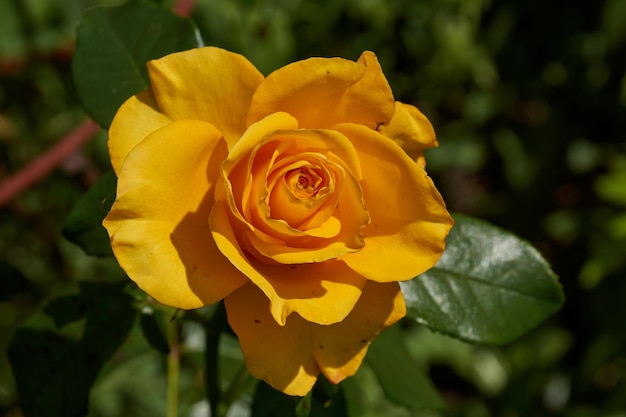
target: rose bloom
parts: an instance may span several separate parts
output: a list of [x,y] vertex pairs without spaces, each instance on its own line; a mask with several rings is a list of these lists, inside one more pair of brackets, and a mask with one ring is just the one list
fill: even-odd
[[356,62],[340,58],[312,58],[290,64],[265,77],[243,56],[211,46],[168,55],[147,64],[151,87],[127,100],[118,111],[108,132],[111,161],[118,178],[116,201],[103,223],[109,234],[114,254],[130,278],[160,303],[183,309],[197,308],[224,300],[230,326],[238,336],[247,367],[252,374],[289,395],[306,395],[321,373],[334,384],[357,372],[372,338],[405,315],[405,305],[398,281],[409,280],[433,266],[441,255],[452,220],[441,197],[424,170],[423,149],[437,144],[431,124],[417,108],[396,101],[374,53],[365,51]]

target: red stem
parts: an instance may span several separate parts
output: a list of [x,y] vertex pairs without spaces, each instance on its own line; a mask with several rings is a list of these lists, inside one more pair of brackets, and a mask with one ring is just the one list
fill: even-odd
[[189,17],[191,14],[192,10],[194,6],[195,0],[178,0],[173,9],[173,11],[177,14],[182,17]]
[[0,207],[3,207],[15,198],[21,192],[44,178],[51,172],[66,158],[98,132],[99,126],[91,120],[87,120],[62,139],[55,145],[42,155],[38,157],[16,173],[3,180],[0,184]]
[[[46,177],[52,171],[66,158],[87,141],[99,130],[99,126],[91,120],[87,120],[48,151],[34,160],[15,174],[3,180],[0,184],[0,208],[5,206],[24,190]],[[174,12],[183,17],[189,17],[194,7],[195,0],[178,0],[174,8]]]

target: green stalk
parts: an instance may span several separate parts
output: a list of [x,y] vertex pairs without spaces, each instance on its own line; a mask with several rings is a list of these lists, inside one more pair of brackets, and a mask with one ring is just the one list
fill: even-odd
[[166,324],[168,342],[170,350],[168,355],[167,378],[167,417],[177,417],[178,405],[178,390],[179,382],[180,360],[180,347],[178,335],[178,322],[174,319],[167,323]]
[[207,394],[207,398],[209,402],[211,412],[211,416],[219,417],[221,415],[220,411],[221,391],[219,385],[219,371],[218,367],[219,355],[219,343],[220,335],[224,328],[224,324],[226,319],[226,313],[223,303],[219,303],[213,316],[206,326],[205,366],[205,377]]

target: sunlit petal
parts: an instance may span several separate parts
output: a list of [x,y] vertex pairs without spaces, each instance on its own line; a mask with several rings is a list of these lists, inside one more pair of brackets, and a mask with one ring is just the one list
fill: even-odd
[[380,331],[396,322],[405,315],[404,300],[397,283],[383,284],[371,282],[366,285],[361,297],[353,310],[342,322],[331,325],[321,325],[308,322],[297,315],[290,316],[284,326],[280,326],[269,313],[268,300],[258,288],[251,284],[243,287],[227,297],[225,301],[230,325],[238,336],[247,367],[254,376],[264,380],[273,387],[291,395],[303,396],[309,392],[315,382],[317,376],[321,371],[332,383],[337,383],[355,373],[362,361],[370,342]]
[[221,131],[230,149],[246,129],[246,116],[253,93],[263,79],[262,75],[244,56],[214,47],[205,47],[172,54],[160,59],[147,62],[150,79],[159,108],[173,120],[192,119],[208,121]]
[[286,65],[269,75],[259,86],[253,97],[247,119],[249,125],[272,113],[279,111],[288,112],[296,118],[301,128],[325,128],[341,122],[359,123],[374,129],[383,124],[388,124],[394,112],[394,99],[388,83],[373,52],[365,52],[356,63],[342,58],[311,58]]
[[262,290],[270,301],[272,317],[283,326],[290,314],[296,312],[308,321],[323,324],[331,324],[343,320],[353,308],[361,293],[365,278],[340,261],[295,265],[267,265],[256,260],[241,247],[230,223],[228,206],[216,203],[211,213],[210,223],[217,246],[228,259],[257,286]]
[[425,271],[434,265],[442,254],[446,237],[453,223],[441,197],[423,168],[410,159],[396,143],[379,133],[358,125],[344,124],[335,127],[354,141],[358,141],[357,152],[363,166],[367,166],[370,170],[364,171],[362,183],[365,203],[371,217],[371,224],[364,229],[365,245],[361,251],[341,257],[349,266],[359,273],[374,281],[384,282],[408,280]]
[[395,141],[414,159],[418,159],[424,167],[423,154],[424,149],[438,146],[434,130],[429,120],[414,106],[406,104],[400,102],[396,102],[394,115],[389,126],[381,126],[378,130]]
[[155,101],[151,88],[128,99],[120,108],[116,114],[109,129],[108,140],[109,153],[114,171],[119,174],[123,162],[132,148],[154,131],[172,122],[172,120],[160,111]]
[[219,131],[209,123],[198,121],[177,121],[157,130],[133,148],[123,164],[119,174],[117,199],[103,224],[109,231],[114,252],[120,264],[131,278],[145,291],[164,304],[186,309],[195,308],[216,302],[248,281],[219,251],[212,237],[208,222],[220,162],[225,158],[227,149]]

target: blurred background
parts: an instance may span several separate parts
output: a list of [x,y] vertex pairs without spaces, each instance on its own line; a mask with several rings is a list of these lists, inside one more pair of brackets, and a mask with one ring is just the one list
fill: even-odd
[[[192,16],[206,44],[224,47],[246,55],[264,74],[297,59],[313,56],[340,56],[356,60],[364,49],[376,52],[397,99],[418,106],[434,124],[441,147],[427,151],[427,168],[451,210],[479,217],[517,233],[540,249],[560,277],[567,299],[563,310],[511,345],[500,347],[473,346],[418,328],[412,334],[410,347],[417,360],[427,369],[449,407],[445,413],[411,413],[390,403],[374,386],[365,401],[367,416],[517,416],[626,417],[626,0],[586,1],[574,6],[545,0],[196,0]],[[0,208],[0,415],[17,416],[15,384],[4,352],[15,329],[34,314],[49,300],[85,281],[116,281],[124,278],[113,260],[90,257],[62,237],[60,231],[74,203],[109,166],[104,131],[62,161],[61,166]],[[120,2],[88,0],[0,0],[0,183],[43,154],[86,119],[72,84],[70,70],[76,24],[86,7]],[[159,416],[164,408],[164,356],[150,349],[140,336],[133,335],[102,372],[92,392],[91,416]],[[198,364],[202,347],[191,328],[188,335],[181,377],[181,416],[206,416]],[[225,343],[224,352],[240,362],[235,343]],[[365,385],[370,377],[366,368],[355,377]],[[245,400],[238,415],[245,415]],[[171,7],[174,1],[159,1]]]

